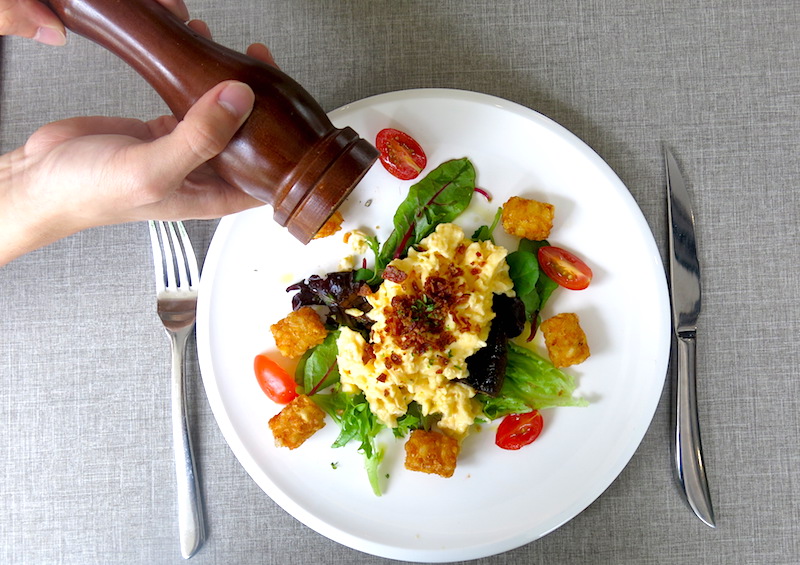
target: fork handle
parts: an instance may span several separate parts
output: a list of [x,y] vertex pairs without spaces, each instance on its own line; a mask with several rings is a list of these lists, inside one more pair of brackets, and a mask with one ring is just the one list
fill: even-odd
[[198,477],[195,470],[195,463],[187,415],[184,364],[183,360],[187,339],[192,330],[191,326],[171,334],[172,367],[171,380],[172,427],[177,487],[179,533],[182,556],[187,559],[193,556],[202,545],[205,539],[205,530],[201,496]]

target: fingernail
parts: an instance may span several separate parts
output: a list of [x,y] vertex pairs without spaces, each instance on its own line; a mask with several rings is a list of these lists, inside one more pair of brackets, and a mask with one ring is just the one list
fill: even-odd
[[46,45],[57,46],[63,46],[66,42],[66,35],[59,29],[45,26],[41,26],[37,31],[33,38],[34,40]]
[[231,82],[221,91],[218,97],[219,104],[225,108],[236,117],[240,117],[250,112],[254,101],[254,94],[251,88],[246,84],[239,82]]

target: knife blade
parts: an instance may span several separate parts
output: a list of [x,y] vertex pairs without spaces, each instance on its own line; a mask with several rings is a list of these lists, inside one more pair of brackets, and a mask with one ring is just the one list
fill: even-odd
[[696,391],[696,354],[697,322],[701,309],[701,281],[694,225],[694,217],[686,184],[673,154],[665,148],[664,153],[667,181],[669,232],[669,260],[670,284],[675,350],[673,373],[673,455],[676,477],[692,510],[708,526],[715,528],[715,520],[702,453]]

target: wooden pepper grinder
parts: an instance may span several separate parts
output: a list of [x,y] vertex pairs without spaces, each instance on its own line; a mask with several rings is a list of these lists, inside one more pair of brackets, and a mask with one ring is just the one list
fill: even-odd
[[253,112],[224,151],[210,162],[217,173],[229,183],[258,199],[272,205],[275,220],[304,244],[311,239],[363,176],[378,156],[377,150],[348,127],[336,129],[317,102],[297,83],[277,68],[222,46],[197,34],[155,0],[47,0],[49,5],[69,29],[105,47],[131,65],[161,96],[178,119],[182,119],[193,103],[212,87],[225,80],[233,79],[247,83],[256,94]]

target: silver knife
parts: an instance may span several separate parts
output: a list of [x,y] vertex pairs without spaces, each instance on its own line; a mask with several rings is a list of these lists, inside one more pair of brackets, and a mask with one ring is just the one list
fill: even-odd
[[677,163],[671,152],[665,148],[669,223],[670,283],[674,333],[676,346],[673,373],[673,419],[674,437],[673,452],[676,476],[694,513],[708,526],[715,527],[715,520],[703,460],[697,407],[696,386],[696,343],[697,321],[701,308],[700,270],[697,255],[693,215],[688,191]]

